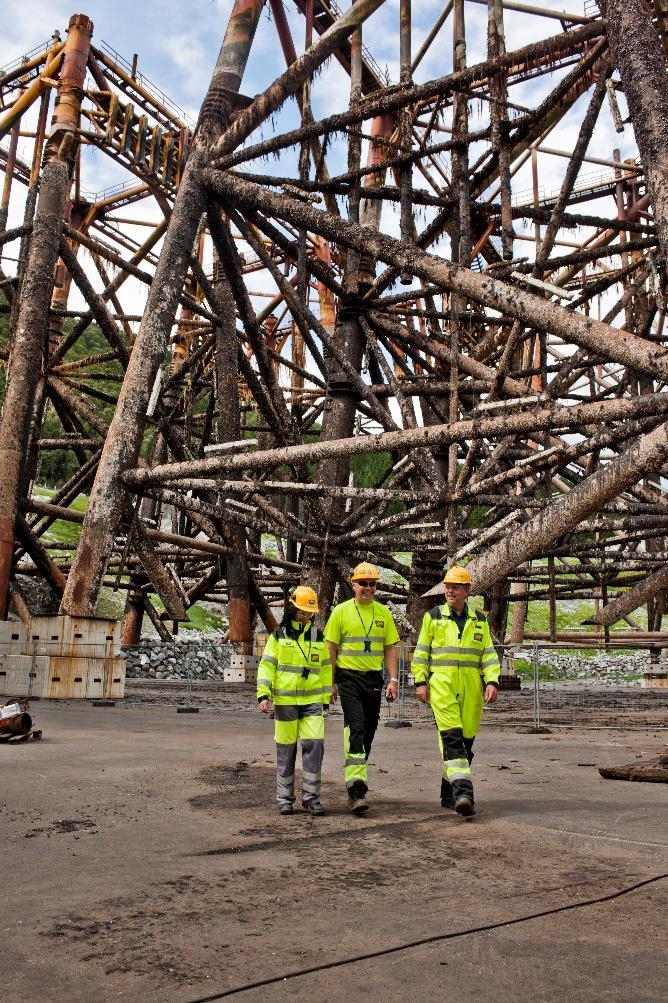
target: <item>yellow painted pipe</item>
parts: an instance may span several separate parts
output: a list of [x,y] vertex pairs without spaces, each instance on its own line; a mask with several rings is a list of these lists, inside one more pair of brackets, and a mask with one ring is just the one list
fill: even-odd
[[14,124],[43,93],[49,85],[49,80],[58,70],[62,61],[65,43],[60,43],[55,54],[45,66],[43,71],[30,85],[27,89],[14,103],[0,120],[0,141],[11,130]]

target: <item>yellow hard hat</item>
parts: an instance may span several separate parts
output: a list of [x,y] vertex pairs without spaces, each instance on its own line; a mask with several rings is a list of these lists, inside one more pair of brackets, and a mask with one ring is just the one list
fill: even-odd
[[470,574],[465,568],[458,566],[454,566],[446,572],[443,581],[444,584],[472,585],[472,579]]
[[377,580],[380,578],[380,574],[377,568],[369,562],[362,562],[355,567],[351,576],[351,581],[364,580],[368,579]]
[[289,597],[289,602],[298,609],[304,612],[315,614],[319,612],[318,597],[315,591],[311,587],[301,585],[294,588]]

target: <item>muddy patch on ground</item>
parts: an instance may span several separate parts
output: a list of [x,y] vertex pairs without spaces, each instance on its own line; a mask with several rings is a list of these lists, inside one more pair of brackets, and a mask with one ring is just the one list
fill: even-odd
[[223,764],[202,769],[196,776],[196,780],[211,787],[215,788],[215,792],[193,796],[188,800],[192,808],[216,813],[236,809],[260,807],[271,804],[275,798],[276,788],[276,776],[274,767],[252,764],[242,761],[232,764]]

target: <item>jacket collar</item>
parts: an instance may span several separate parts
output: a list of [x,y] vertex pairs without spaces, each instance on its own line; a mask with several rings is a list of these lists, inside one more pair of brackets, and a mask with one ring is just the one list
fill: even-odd
[[[468,605],[468,603],[466,603],[461,614],[467,618],[475,618],[475,614]],[[454,619],[454,614],[448,603],[446,601],[445,606],[446,611],[445,616]]]

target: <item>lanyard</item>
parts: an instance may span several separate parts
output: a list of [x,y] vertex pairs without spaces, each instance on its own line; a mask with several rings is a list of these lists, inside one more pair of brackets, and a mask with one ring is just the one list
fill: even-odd
[[[310,620],[303,628],[303,629],[298,637],[294,638],[295,642],[301,653],[306,666],[310,668],[310,660],[311,648],[314,637],[313,623]],[[303,635],[306,629],[311,624],[311,630],[309,634],[308,651],[308,657],[299,641],[299,636]],[[289,637],[286,630],[284,627],[284,637]]]
[[311,640],[309,640],[308,649],[308,657],[302,648],[299,642],[299,639],[295,638],[295,642],[297,645],[305,661],[305,665],[310,666]]
[[363,629],[365,630],[364,641],[364,652],[368,654],[371,650],[371,642],[369,638],[370,631],[374,623],[375,613],[375,603],[372,601],[372,616],[368,628],[365,628],[364,622],[358,607],[358,605],[355,601],[355,608]]

